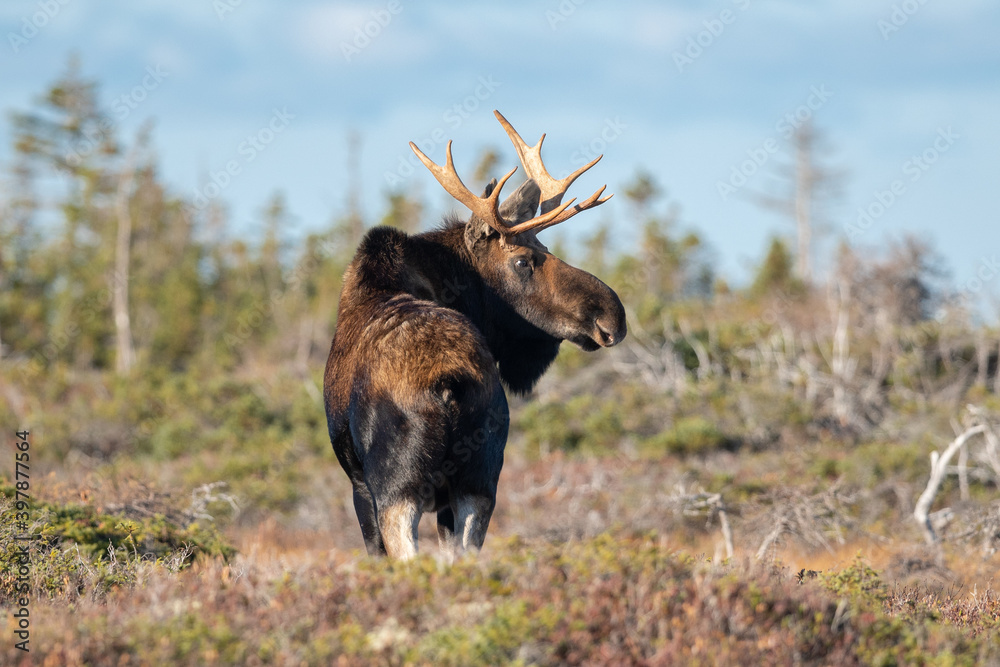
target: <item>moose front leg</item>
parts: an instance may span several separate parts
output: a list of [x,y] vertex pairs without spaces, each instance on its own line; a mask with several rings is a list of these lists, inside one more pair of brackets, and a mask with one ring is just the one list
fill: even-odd
[[495,497],[490,497],[479,495],[469,495],[460,497],[456,501],[457,515],[455,519],[455,540],[459,548],[465,552],[473,548],[477,553],[482,547],[495,505]]

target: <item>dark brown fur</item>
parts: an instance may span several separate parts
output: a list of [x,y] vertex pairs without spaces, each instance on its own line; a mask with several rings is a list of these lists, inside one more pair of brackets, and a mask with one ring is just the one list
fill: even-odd
[[[625,335],[625,315],[616,294],[596,278],[553,257],[531,232],[504,244],[490,227],[475,218],[466,223],[453,221],[436,231],[411,236],[390,228],[375,228],[366,235],[345,275],[336,331],[326,369],[324,393],[331,441],[340,462],[353,482],[355,505],[369,553],[405,558],[415,553],[415,525],[422,512],[437,511],[441,544],[449,552],[480,548],[492,513],[508,427],[508,409],[501,381],[515,392],[527,392],[556,356],[561,340],[571,340],[587,350],[618,343]],[[502,205],[501,213],[514,221],[531,218],[538,205],[539,189],[530,179]]]

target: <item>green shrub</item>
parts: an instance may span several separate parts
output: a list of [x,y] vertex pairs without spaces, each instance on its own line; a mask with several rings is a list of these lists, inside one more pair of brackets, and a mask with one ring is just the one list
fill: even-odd
[[654,454],[669,453],[679,455],[698,455],[729,447],[731,442],[714,424],[699,416],[681,418],[668,430],[646,439],[642,446],[645,451]]
[[846,568],[834,572],[821,574],[820,579],[825,588],[835,595],[846,597],[858,602],[881,602],[885,600],[887,592],[885,584],[881,580],[878,573],[866,563],[859,553],[852,564]]
[[[170,563],[175,569],[184,567],[196,557],[211,558],[229,558],[236,553],[214,527],[193,522],[183,525],[160,514],[138,518],[100,512],[90,506],[32,502],[29,512],[31,519],[27,533],[38,537],[29,542],[15,540],[22,530],[12,522],[4,522],[0,539],[0,563],[5,573],[12,572],[19,546],[30,544],[33,584],[35,590],[50,596],[88,588],[99,592],[114,586],[132,584],[142,563]],[[14,510],[15,489],[0,481],[0,513],[6,515]],[[0,601],[15,594],[15,579],[6,573],[0,583]]]
[[911,483],[925,483],[929,468],[928,447],[919,444],[877,441],[859,445],[850,454],[841,461],[839,467],[849,481],[867,487],[872,487],[890,478],[895,478]]
[[620,414],[620,408],[614,401],[603,401],[590,394],[583,394],[564,402],[533,403],[526,405],[520,414],[515,427],[524,434],[529,454],[536,456],[542,451],[560,450],[585,453],[598,453],[611,451],[618,444],[625,433]]

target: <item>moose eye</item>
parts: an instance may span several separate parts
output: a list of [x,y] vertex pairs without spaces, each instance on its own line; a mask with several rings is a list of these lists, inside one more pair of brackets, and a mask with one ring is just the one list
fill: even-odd
[[520,257],[514,260],[513,265],[516,270],[522,273],[527,273],[531,271],[531,263],[526,257]]

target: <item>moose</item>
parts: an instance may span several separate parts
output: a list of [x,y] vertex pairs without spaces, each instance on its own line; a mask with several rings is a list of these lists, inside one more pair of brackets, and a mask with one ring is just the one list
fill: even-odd
[[588,351],[619,344],[627,333],[625,311],[617,294],[596,277],[553,256],[537,237],[537,233],[607,201],[603,187],[581,203],[561,202],[568,187],[603,155],[558,181],[549,174],[541,159],[542,138],[530,148],[502,115],[494,112],[517,152],[528,179],[500,204],[500,190],[517,169],[489,182],[481,197],[468,190],[455,170],[449,140],[444,168],[431,161],[412,141],[409,146],[446,191],[473,213],[466,222],[449,216],[437,230],[411,235],[389,227],[376,227],[367,232],[344,275],[335,333],[325,371],[324,396],[330,437],[335,454],[353,485],[353,500],[368,554],[406,560],[417,553],[417,526],[423,513],[436,512],[439,546],[446,557],[481,548],[492,516],[510,422],[504,384],[514,394],[527,394],[555,358],[564,339]]

